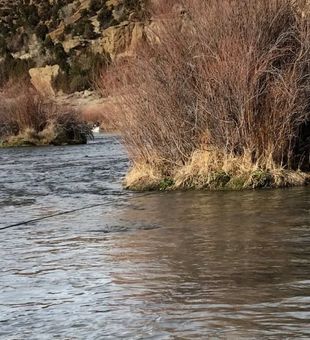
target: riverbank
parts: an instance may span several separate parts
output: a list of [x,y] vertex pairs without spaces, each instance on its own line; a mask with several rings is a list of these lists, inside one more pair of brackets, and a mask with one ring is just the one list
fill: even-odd
[[[267,188],[280,188],[298,186],[305,186],[310,184],[310,172],[288,170],[281,168],[276,168],[264,170],[258,166],[246,169],[239,166],[243,163],[228,163],[220,168],[216,168],[210,169],[203,159],[198,159],[196,153],[191,162],[183,166],[175,168],[174,173],[165,173],[165,171],[148,164],[136,164],[131,168],[124,181],[125,188],[134,191],[163,191],[186,190],[237,190]],[[206,155],[199,155],[203,157]],[[237,168],[233,168],[237,165]]]
[[89,137],[91,137],[91,132],[89,132],[89,127],[84,127],[88,130],[86,131],[80,128],[75,133],[72,129],[73,135],[66,130],[64,126],[58,126],[52,123],[40,132],[35,131],[34,129],[28,128],[21,132],[16,135],[7,136],[0,138],[0,147],[15,147],[38,146],[53,145],[57,146],[64,145],[73,145],[86,144]]

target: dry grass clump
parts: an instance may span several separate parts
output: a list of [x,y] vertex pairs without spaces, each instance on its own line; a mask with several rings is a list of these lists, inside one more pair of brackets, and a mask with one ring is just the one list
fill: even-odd
[[163,180],[161,168],[160,170],[155,167],[145,163],[140,164],[135,164],[135,166],[128,174],[124,182],[126,188],[131,189],[133,188],[138,191],[149,190],[156,190],[161,188],[162,180]]
[[173,187],[178,188],[216,189],[234,189],[236,190],[250,188],[279,187],[287,187],[295,185],[303,185],[310,180],[310,175],[300,171],[290,171],[280,167],[273,163],[272,159],[265,160],[265,164],[269,163],[268,167],[264,169],[260,166],[260,162],[253,163],[250,153],[245,153],[244,155],[238,156],[232,154],[228,155],[216,150],[210,151],[195,151],[190,162],[177,170],[173,177],[174,181]]
[[232,1],[228,0],[182,0],[173,2],[157,1],[155,6],[162,28],[157,32],[159,44],[147,44],[134,59],[115,64],[101,79],[101,91],[121,98],[115,117],[133,163],[161,170],[161,178],[171,178],[178,187],[222,187],[213,178],[215,173],[225,176],[225,188],[235,178],[243,177],[242,187],[277,186],[299,184],[306,175],[291,176],[291,171],[299,169],[309,172],[310,130],[310,29],[309,18],[296,9],[291,0]]
[[126,177],[124,183],[126,188],[138,191],[149,190],[199,189],[207,189],[211,190],[224,189],[234,190],[262,188],[273,188],[297,186],[301,186],[310,183],[310,173],[303,172],[299,170],[295,171],[286,169],[276,165],[271,159],[263,161],[269,166],[262,169],[259,161],[253,163],[251,155],[248,153],[238,156],[231,154],[226,154],[218,150],[197,150],[193,154],[189,162],[182,166],[174,168],[173,172],[166,169],[157,167],[146,163],[135,164]]
[[8,84],[0,91],[0,145],[5,146],[34,145],[41,145],[52,144],[56,145],[67,144],[75,144],[86,143],[88,138],[92,137],[91,127],[81,120],[80,116],[77,112],[67,111],[46,100],[32,87],[27,83],[22,83],[18,84]]

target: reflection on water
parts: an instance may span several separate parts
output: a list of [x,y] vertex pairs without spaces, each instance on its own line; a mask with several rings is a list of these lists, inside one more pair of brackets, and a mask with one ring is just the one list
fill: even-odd
[[[0,199],[0,227],[20,220],[99,203],[101,206],[2,231],[0,235],[0,337],[7,339],[47,339],[51,338],[70,339],[186,339],[211,337],[218,338],[310,338],[310,188],[246,192],[201,192],[134,194],[121,191],[120,180],[128,164],[122,150],[114,138],[108,136],[91,145],[71,148],[50,148],[0,151],[1,184]],[[65,163],[70,164],[65,172],[63,167]]]

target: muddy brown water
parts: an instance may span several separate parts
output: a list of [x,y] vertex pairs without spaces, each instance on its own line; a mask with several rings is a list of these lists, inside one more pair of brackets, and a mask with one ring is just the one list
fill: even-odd
[[[262,339],[310,339],[310,188],[237,192],[130,193],[122,190],[120,181],[128,166],[126,155],[116,136],[105,134],[86,146],[0,149],[0,300],[0,339],[7,339]],[[6,229],[10,224],[52,216],[52,217]],[[54,216],[72,210],[69,214]]]

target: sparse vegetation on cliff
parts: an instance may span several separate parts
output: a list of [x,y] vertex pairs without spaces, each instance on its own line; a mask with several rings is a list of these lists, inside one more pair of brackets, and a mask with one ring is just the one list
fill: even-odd
[[[68,93],[81,90],[92,89],[92,75],[97,71],[96,67],[90,69],[81,65],[80,60],[93,56],[93,66],[101,55],[103,61],[109,61],[111,51],[103,45],[109,43],[113,46],[110,38],[104,38],[103,30],[130,20],[143,20],[146,16],[144,4],[145,0],[123,1],[93,0],[57,0],[53,1],[39,0],[34,1],[22,0],[11,1],[3,0],[0,4],[0,86],[3,86],[13,75],[17,78],[25,76],[30,68],[58,64],[62,72],[62,76],[58,83],[56,89]],[[126,48],[126,43],[122,43],[119,53]]]
[[308,17],[294,6],[290,0],[231,1],[227,0],[185,0],[181,1],[158,1],[155,9],[158,16],[163,15],[157,45],[148,44],[134,59],[115,64],[103,75],[100,83],[102,92],[118,96],[119,103],[114,112],[115,123],[122,134],[134,167],[126,178],[126,186],[136,190],[180,188],[234,189],[299,185],[309,181],[310,133],[309,129],[310,97],[310,29]]
[[0,91],[0,146],[14,146],[51,145],[85,144],[88,138],[92,138],[92,133],[91,128],[87,123],[83,122],[78,113],[71,110],[68,111],[63,108],[58,107],[54,104],[45,100],[27,82],[22,84],[7,86]]

